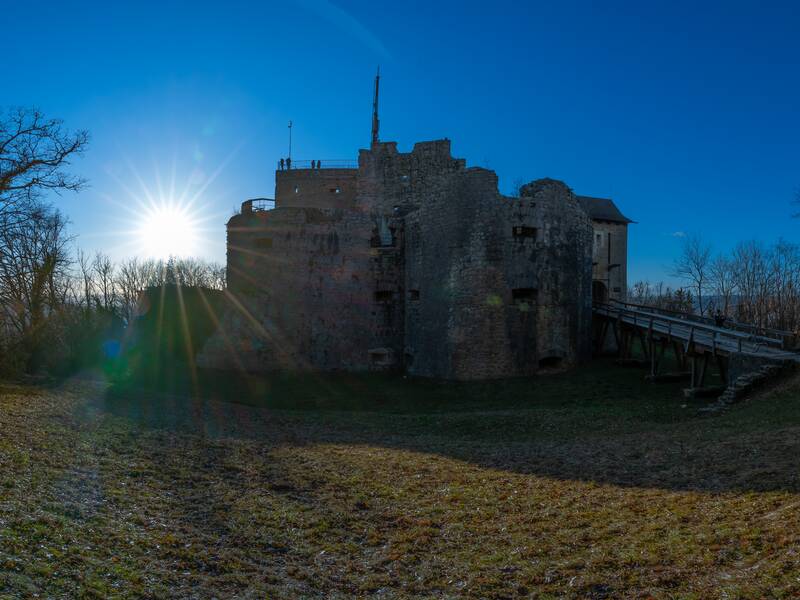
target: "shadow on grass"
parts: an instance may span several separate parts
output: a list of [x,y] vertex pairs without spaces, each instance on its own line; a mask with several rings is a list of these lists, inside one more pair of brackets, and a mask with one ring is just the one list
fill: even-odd
[[371,445],[441,455],[483,466],[522,473],[616,485],[704,491],[751,490],[800,490],[798,471],[800,408],[791,391],[742,405],[720,416],[706,417],[699,410],[705,403],[683,401],[679,383],[647,384],[642,370],[621,368],[604,359],[570,372],[538,377],[474,383],[439,382],[378,375],[324,374],[254,376],[200,371],[194,379],[188,372],[176,371],[162,377],[157,385],[144,387],[134,380],[114,384],[91,408],[123,418],[139,428],[174,430],[206,437],[256,440],[273,447],[306,444]]

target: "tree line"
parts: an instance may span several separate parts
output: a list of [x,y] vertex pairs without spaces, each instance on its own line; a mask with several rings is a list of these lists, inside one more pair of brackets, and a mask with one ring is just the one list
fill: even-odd
[[714,254],[710,245],[696,234],[683,238],[680,254],[673,264],[671,275],[685,282],[685,287],[673,289],[662,284],[652,285],[646,282],[638,282],[630,288],[629,301],[708,316],[717,314],[761,327],[792,331],[800,331],[800,245],[782,240],[772,244],[765,244],[755,240],[740,242],[730,252]]
[[136,257],[115,263],[104,253],[89,255],[76,247],[75,238],[68,232],[68,220],[47,199],[47,195],[82,191],[87,181],[69,174],[68,168],[73,158],[84,152],[89,141],[87,131],[69,132],[58,119],[49,119],[36,109],[18,108],[0,116],[0,372],[11,374],[79,362],[81,354],[96,346],[96,341],[131,322],[136,315],[141,292],[146,289],[170,284],[221,289],[225,286],[224,266],[197,259],[144,260]]

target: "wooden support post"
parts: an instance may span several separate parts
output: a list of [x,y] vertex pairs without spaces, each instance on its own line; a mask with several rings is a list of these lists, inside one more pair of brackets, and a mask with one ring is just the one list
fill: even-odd
[[683,347],[681,343],[677,341],[673,341],[672,345],[675,353],[676,359],[679,369],[685,371],[686,369],[686,355],[684,351]]
[[630,346],[630,337],[631,339],[630,331],[626,328],[622,328],[621,331],[623,342],[622,346],[623,350],[621,358],[625,359],[629,358]]
[[721,354],[717,352],[716,358],[718,367],[723,384],[727,386],[728,382],[728,371],[727,358]]
[[601,331],[597,343],[596,353],[601,354],[603,349],[609,326],[609,322],[607,319],[603,319],[601,326]]
[[660,364],[665,354],[668,343],[666,340],[662,339],[659,345],[659,350],[658,355],[655,361],[655,370],[654,375],[658,375]]
[[706,351],[703,355],[702,361],[700,365],[700,370],[698,379],[698,383],[697,387],[701,387],[701,388],[705,386],[705,381],[709,359],[709,355]]
[[652,336],[649,343],[650,347],[650,375],[654,377],[657,373],[657,369],[656,354],[653,341]]
[[649,360],[649,350],[647,341],[644,333],[642,330],[638,330],[640,343],[645,360]]

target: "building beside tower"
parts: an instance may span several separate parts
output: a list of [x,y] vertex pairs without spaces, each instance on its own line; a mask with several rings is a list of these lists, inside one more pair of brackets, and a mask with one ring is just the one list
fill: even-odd
[[545,178],[523,185],[517,198],[499,194],[497,174],[452,156],[449,139],[417,143],[410,152],[399,152],[396,143],[379,141],[376,81],[371,148],[360,151],[357,164],[296,161],[276,170],[275,201],[248,200],[227,225],[227,271],[230,305],[217,331],[198,355],[199,366],[250,370],[396,370],[419,376],[466,380],[532,375],[543,367],[576,365],[590,355],[592,293],[600,300],[625,297],[627,221],[610,200],[577,196],[562,182]]

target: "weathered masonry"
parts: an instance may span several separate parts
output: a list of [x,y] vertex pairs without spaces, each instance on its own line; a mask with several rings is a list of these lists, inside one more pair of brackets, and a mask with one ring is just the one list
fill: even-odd
[[[591,355],[592,281],[602,282],[613,296],[625,294],[626,222],[611,201],[576,196],[564,183],[544,178],[523,186],[518,197],[500,195],[496,173],[452,156],[449,139],[417,143],[410,152],[400,152],[395,143],[378,141],[376,113],[371,148],[360,151],[357,164],[298,163],[276,170],[275,201],[246,201],[228,224],[228,290],[231,304],[218,329],[197,358],[201,366],[253,370],[395,370],[426,377],[475,379],[530,375],[545,367],[574,365]],[[599,255],[607,246],[596,241],[598,232],[614,243],[607,259]],[[608,219],[608,209],[623,219]]]
[[622,301],[627,301],[627,225],[633,222],[621,213],[612,200],[585,196],[577,196],[582,207],[592,219],[593,231],[592,297],[594,301],[604,303],[610,299]]

